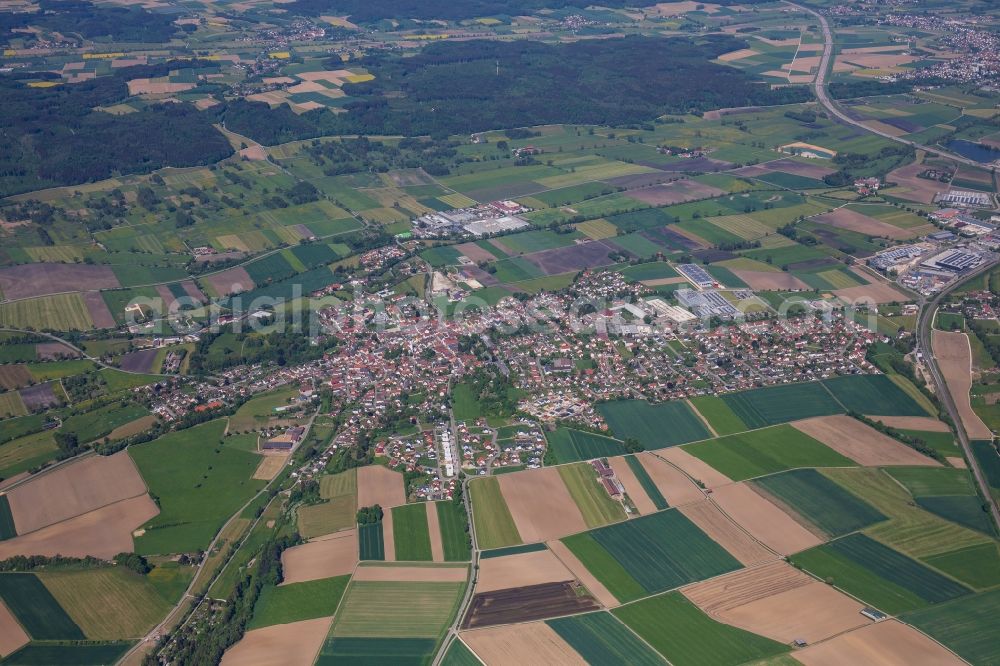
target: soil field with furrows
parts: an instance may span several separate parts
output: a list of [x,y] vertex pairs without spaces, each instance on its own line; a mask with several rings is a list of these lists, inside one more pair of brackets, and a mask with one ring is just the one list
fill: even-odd
[[23,386],[26,386],[33,381],[33,377],[24,364],[11,364],[9,365],[0,365],[0,387],[7,390],[16,389]]
[[119,367],[123,370],[128,372],[145,373],[149,373],[159,369],[153,367],[157,357],[159,350],[154,348],[150,348],[124,354],[119,361]]
[[553,275],[608,265],[614,262],[607,256],[616,248],[601,241],[590,241],[561,248],[557,248],[533,253],[523,257],[535,265],[546,275]]
[[937,462],[921,454],[891,437],[882,433],[851,417],[844,415],[835,415],[796,422],[791,424],[797,429],[863,466],[913,465],[918,466],[940,466]]
[[582,595],[571,583],[557,582],[495,591],[476,594],[462,623],[462,629],[468,629],[487,626],[531,621],[579,613],[600,608],[596,600],[588,595]]
[[890,303],[895,301],[904,302],[912,299],[907,295],[887,282],[875,282],[870,284],[836,290],[832,291],[837,297],[852,303],[861,303],[869,301],[877,304]]
[[117,325],[113,314],[109,309],[103,298],[99,292],[87,292],[82,295],[82,300],[91,319],[94,327],[99,329],[110,328],[115,328]]
[[147,494],[118,502],[15,538],[0,542],[0,559],[5,559],[18,555],[34,555],[78,557],[91,556],[108,559],[121,552],[131,552],[134,548],[132,534],[134,530],[158,514],[160,510]]
[[292,665],[313,663],[323,644],[332,621],[331,616],[286,624],[281,624],[249,631],[244,635],[242,639],[227,650],[221,662],[222,666],[267,666],[278,663]]
[[757,290],[808,290],[809,286],[790,273],[780,272],[757,271],[738,269],[732,269],[732,272],[752,289]]
[[463,583],[467,580],[468,570],[467,566],[444,566],[386,565],[374,564],[370,562],[360,565],[355,571],[353,580],[358,581],[428,582],[457,583]]
[[723,190],[691,180],[682,180],[629,191],[627,196],[631,198],[653,206],[661,206],[681,203],[689,201],[713,197],[725,194]]
[[7,656],[16,651],[29,642],[30,638],[7,607],[7,606],[0,601],[0,656]]
[[763,166],[770,170],[783,172],[816,179],[820,179],[835,172],[835,170],[816,164],[810,164],[804,163],[788,158],[782,158],[765,163]]
[[775,505],[764,498],[743,482],[719,487],[714,490],[712,497],[722,510],[753,537],[779,554],[786,555],[810,548],[821,543],[820,539]]
[[971,369],[972,360],[970,344],[966,334],[958,332],[947,332],[934,330],[932,334],[932,349],[958,411],[963,425],[970,439],[992,440],[992,432],[972,408],[969,394],[972,382]]
[[841,666],[845,664],[864,664],[868,666],[906,666],[914,664],[925,666],[956,666],[965,663],[939,644],[918,631],[895,620],[887,620],[834,637],[827,641],[809,646],[795,652],[795,659],[806,666]]
[[682,593],[690,600],[711,616],[784,592],[808,585],[817,581],[806,574],[782,561],[775,561],[763,565],[734,572],[706,581],[695,583],[682,589]]
[[14,267],[0,268],[0,292],[6,300],[13,300],[63,292],[106,289],[119,287],[120,283],[110,267],[84,264],[49,264],[39,263],[21,265]]
[[454,248],[473,261],[478,262],[484,261],[489,262],[495,261],[497,257],[474,242],[459,244]]
[[59,401],[55,394],[53,385],[50,383],[44,383],[20,389],[19,394],[25,406],[29,412],[33,412],[37,410],[57,405]]
[[898,240],[909,238],[915,235],[909,231],[846,208],[839,208],[831,212],[819,215],[811,219],[816,222],[859,233],[864,235],[877,236]]
[[[732,480],[716,470],[703,461],[695,457],[678,447],[657,451],[655,455],[680,469],[683,473],[696,481],[700,482],[709,488],[732,483]],[[651,465],[647,469],[670,503],[670,498],[664,488],[657,480]]]
[[353,573],[358,561],[358,543],[357,530],[351,529],[313,540],[307,543],[287,549],[283,552],[281,557],[285,584],[303,582]]
[[[588,529],[579,508],[573,500],[557,468],[540,469],[506,474],[497,477],[500,489],[522,541],[527,543],[547,540]],[[539,507],[546,507],[545,511],[539,511]]]
[[547,550],[543,550],[500,557],[483,559],[480,561],[476,588],[477,593],[482,593],[511,588],[522,587],[558,582],[572,581],[574,576],[553,553]]
[[92,456],[37,477],[9,491],[7,495],[19,534],[24,534],[120,501],[146,494],[146,486],[130,457],[124,451],[111,456]]
[[714,502],[707,500],[682,506],[678,509],[700,529],[744,565],[748,566],[775,559],[776,555],[751,537],[739,526],[723,513]]
[[485,664],[550,664],[554,666],[588,666],[587,662],[560,637],[553,629],[543,622],[535,622],[524,624],[493,627],[471,631],[461,632],[461,638],[479,658]]
[[203,278],[208,284],[211,290],[220,297],[239,292],[244,292],[249,291],[255,288],[255,283],[243,267],[235,267],[207,277]]
[[662,458],[670,459],[673,452],[688,455],[681,449],[665,449],[654,454],[647,452],[639,453],[636,457],[662,495],[670,506],[678,506],[702,500],[705,496],[701,489],[682,471]]
[[372,465],[357,469],[357,494],[359,507],[368,507],[377,504],[386,509],[406,504],[406,498],[402,475],[379,465]]
[[77,358],[81,355],[77,351],[61,343],[55,342],[49,342],[45,343],[39,343],[35,345],[36,355],[38,360],[56,360],[72,358]]
[[898,187],[891,189],[892,195],[919,203],[928,204],[932,203],[936,194],[948,188],[948,184],[933,180],[917,177],[929,168],[923,164],[916,163],[901,167],[890,172],[887,176],[887,181],[897,183]]

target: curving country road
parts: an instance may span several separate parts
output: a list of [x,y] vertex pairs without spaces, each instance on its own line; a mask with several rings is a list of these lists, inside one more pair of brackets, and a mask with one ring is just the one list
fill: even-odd
[[940,148],[924,145],[871,128],[852,118],[838,107],[834,101],[829,98],[826,86],[826,78],[830,69],[834,44],[832,32],[826,18],[818,12],[810,8],[790,2],[786,0],[786,4],[817,17],[823,32],[824,40],[824,47],[814,84],[816,97],[821,104],[834,116],[845,123],[855,126],[865,131],[902,144],[942,156],[965,165],[981,168],[987,168],[982,163],[951,153]]

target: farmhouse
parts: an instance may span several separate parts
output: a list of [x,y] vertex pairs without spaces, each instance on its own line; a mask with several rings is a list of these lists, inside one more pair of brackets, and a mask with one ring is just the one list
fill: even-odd
[[290,451],[302,438],[306,428],[299,426],[287,429],[284,433],[271,437],[264,442],[262,446],[262,450],[283,451]]

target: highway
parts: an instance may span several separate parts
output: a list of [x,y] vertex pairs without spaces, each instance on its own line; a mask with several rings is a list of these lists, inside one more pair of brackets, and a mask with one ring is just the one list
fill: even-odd
[[816,17],[822,29],[824,38],[824,48],[814,84],[817,99],[827,110],[831,114],[843,122],[857,127],[865,131],[914,148],[943,156],[962,164],[980,168],[988,168],[983,164],[938,148],[924,145],[871,128],[852,118],[838,107],[834,101],[830,99],[827,90],[826,78],[829,71],[833,54],[834,41],[831,29],[826,18],[816,11],[808,7],[785,1],[788,5],[799,9]]

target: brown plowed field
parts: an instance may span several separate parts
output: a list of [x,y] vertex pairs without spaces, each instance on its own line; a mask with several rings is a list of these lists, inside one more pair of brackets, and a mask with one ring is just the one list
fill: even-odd
[[147,373],[153,371],[153,365],[160,350],[153,348],[148,348],[124,354],[119,361],[119,366],[123,371],[138,373]]
[[222,666],[270,666],[274,664],[293,666],[312,666],[322,646],[332,623],[333,617],[326,617],[285,624],[281,624],[248,631],[241,640],[226,651],[221,662]]
[[208,299],[204,293],[200,290],[195,282],[191,280],[188,280],[181,283],[182,287],[188,296],[202,303],[206,303]]
[[50,342],[46,343],[39,343],[35,345],[35,349],[38,360],[54,360],[70,358],[77,358],[81,355],[77,351],[61,343],[55,342]]
[[462,623],[462,629],[467,629],[502,624],[509,624],[550,618],[596,610],[601,608],[592,597],[579,595],[572,584],[563,582],[537,585],[476,594]]
[[388,469],[380,465],[372,465],[359,468],[357,472],[358,507],[366,507],[378,504],[384,509],[400,506],[406,503],[405,489],[402,474]]
[[779,159],[768,162],[763,165],[768,169],[816,179],[821,179],[830,174],[835,173],[835,170],[818,164],[810,163],[803,163],[790,158],[779,158]]
[[358,562],[358,538],[356,529],[350,529],[316,539],[304,544],[287,549],[281,555],[284,578],[283,584],[309,581],[352,573]]
[[16,389],[23,386],[27,386],[34,379],[24,364],[9,364],[7,365],[0,365],[0,387],[6,390]]
[[474,262],[481,262],[479,261],[491,262],[496,260],[495,256],[487,250],[474,243],[464,243],[455,246],[455,249]]
[[967,469],[968,465],[965,459],[961,457],[955,457],[949,456],[945,458],[948,463],[953,467],[960,469]]
[[538,585],[548,583],[573,581],[575,577],[552,552],[546,550],[499,557],[480,559],[476,593],[482,593],[511,588]]
[[18,533],[22,535],[122,500],[146,494],[146,485],[127,453],[123,451],[110,456],[91,456],[35,478],[9,491],[7,495]]
[[797,429],[863,466],[909,465],[920,466],[939,466],[938,462],[919,453],[895,439],[884,434],[849,416],[843,415],[835,415],[804,420],[791,424]]
[[715,503],[706,500],[680,507],[681,512],[711,538],[745,566],[749,566],[775,559],[777,556],[752,538],[742,529],[722,512]]
[[0,268],[0,291],[7,300],[13,300],[55,293],[105,289],[119,287],[120,283],[109,266],[78,264],[33,263],[14,267]]
[[[671,447],[657,451],[656,455],[671,463],[695,480],[699,481],[709,488],[732,483],[730,479],[701,460],[689,454],[680,447]],[[661,489],[667,499],[668,503],[674,504],[666,494],[663,488]],[[648,466],[647,470],[656,482],[656,478]],[[688,480],[689,485],[693,484]]]
[[615,475],[624,487],[627,494],[642,515],[656,512],[656,507],[643,488],[623,456],[608,458],[609,465],[614,470]]
[[436,503],[432,502],[426,502],[425,505],[431,546],[432,558],[433,562],[445,562],[444,550],[439,522],[439,517]]
[[892,193],[896,196],[920,203],[931,204],[936,194],[948,188],[948,184],[937,181],[920,178],[917,175],[929,169],[926,165],[917,163],[907,165],[891,171],[887,176],[887,180],[898,184],[897,188],[892,189]]
[[395,554],[393,520],[391,511],[386,511],[383,517],[382,524],[384,551],[384,557],[385,561],[390,562],[396,561]]
[[693,200],[707,198],[726,194],[723,190],[691,180],[680,180],[675,182],[629,191],[627,196],[654,206],[660,206],[680,203]]
[[99,329],[114,328],[117,326],[117,322],[100,293],[96,292],[87,292],[81,295],[95,328]]
[[955,666],[966,663],[943,647],[920,632],[895,620],[886,620],[841,635],[819,644],[809,646],[794,653],[796,659],[806,666],[842,666],[846,664],[863,664],[867,666]]
[[204,278],[215,292],[221,297],[232,293],[249,291],[255,287],[255,283],[243,267],[235,267]]
[[992,439],[992,432],[972,409],[970,399],[970,391],[972,382],[971,349],[966,334],[958,332],[946,332],[934,330],[932,334],[932,350],[951,394],[969,439]]
[[0,656],[8,656],[22,647],[29,642],[30,638],[17,621],[6,605],[0,602]]
[[19,394],[26,408],[32,412],[37,410],[58,404],[52,383],[44,383],[19,389]]
[[757,567],[743,570],[685,588],[681,592],[708,614],[719,621],[786,643],[801,639],[811,643],[868,624],[869,620],[860,614],[863,605],[829,586],[810,577],[784,562],[780,561]]
[[904,302],[912,299],[906,294],[887,282],[880,281],[855,267],[852,272],[873,283],[842,289],[833,290],[833,293],[840,298],[849,302],[866,302],[870,301],[879,304],[897,301]]
[[756,271],[740,269],[732,269],[733,273],[754,290],[808,290],[808,286],[798,278],[790,273],[774,271]]
[[949,432],[950,430],[947,424],[933,417],[880,416],[869,415],[868,418],[881,422],[887,426],[899,429],[908,429],[929,432]]
[[600,603],[609,608],[617,607],[620,603],[617,599],[579,560],[561,541],[554,540],[546,543],[548,547]]
[[6,559],[15,555],[34,555],[80,557],[92,556],[109,560],[120,552],[131,552],[134,547],[132,536],[133,531],[157,515],[160,510],[147,494],[121,501],[12,539],[0,542],[0,559]]
[[353,580],[362,581],[430,582],[465,582],[468,576],[468,567],[463,565],[459,566],[382,566],[369,563],[358,567],[355,571]]
[[881,236],[897,240],[910,238],[914,235],[911,231],[895,226],[847,208],[839,208],[831,212],[822,214],[812,218],[816,222],[855,232],[866,235]]
[[608,265],[615,262],[609,258],[609,254],[618,248],[602,241],[590,241],[564,247],[541,251],[523,256],[528,261],[535,265],[546,275],[554,275]]
[[549,540],[586,530],[587,526],[581,513],[561,478],[558,468],[544,468],[535,470],[505,474],[498,477],[501,492],[507,504],[523,542],[528,543]]
[[712,496],[714,500],[725,513],[756,539],[775,551],[783,555],[789,555],[823,543],[820,538],[810,532],[775,505],[764,498],[743,482],[717,487]]
[[556,632],[543,622],[536,622],[520,625],[495,627],[473,631],[461,632],[460,637],[485,664],[544,664],[554,666],[589,666],[587,662],[560,637]]

